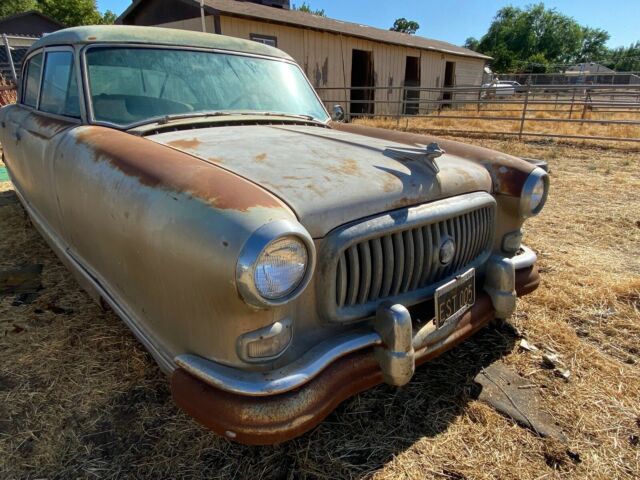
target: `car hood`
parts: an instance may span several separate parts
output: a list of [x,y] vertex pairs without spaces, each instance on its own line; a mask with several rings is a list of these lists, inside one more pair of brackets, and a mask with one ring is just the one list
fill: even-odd
[[220,126],[155,134],[146,138],[192,155],[233,172],[268,190],[288,204],[314,238],[320,238],[336,227],[361,218],[407,206],[419,204],[474,191],[491,191],[491,176],[482,165],[458,156],[445,154],[435,160],[436,168],[421,148],[316,126],[282,125],[250,125],[246,126]]

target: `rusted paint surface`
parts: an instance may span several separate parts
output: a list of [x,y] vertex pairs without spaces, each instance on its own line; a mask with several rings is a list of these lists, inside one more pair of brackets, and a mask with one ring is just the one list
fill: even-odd
[[172,142],[170,142],[167,144],[178,149],[189,148],[194,148],[200,145],[201,141],[194,137],[195,138],[187,139],[179,139]]
[[475,146],[464,143],[428,135],[397,131],[364,126],[348,123],[331,122],[331,127],[337,130],[410,145],[414,147],[436,142],[448,153],[477,162],[485,166],[492,176],[494,193],[512,196],[519,196],[527,176],[535,167],[529,163],[517,157],[482,147]]
[[[474,191],[491,191],[492,182],[489,172],[481,165],[454,155],[444,155],[437,160],[441,172],[437,174],[428,162],[423,148],[409,148],[404,144],[314,126],[248,125],[242,127],[242,136],[236,127],[224,126],[202,128],[197,131],[198,145],[188,147],[183,142],[180,150],[229,170],[267,189],[290,206],[300,221],[314,238],[321,238],[337,226],[365,217],[403,207],[421,204]],[[176,148],[179,141],[190,140],[195,136],[192,129],[150,135],[145,138]]]
[[511,166],[499,165],[492,169],[492,176],[494,183],[494,192],[497,193],[517,197],[521,196],[522,189],[530,171],[523,169],[515,168]]
[[327,170],[336,174],[351,175],[357,176],[361,174],[358,164],[355,160],[351,159],[344,159],[339,165],[328,167]]
[[67,120],[56,118],[35,112],[33,112],[26,117],[21,127],[29,130],[31,134],[47,140],[64,131],[72,127],[77,125],[77,123]]
[[[172,395],[178,406],[203,425],[220,435],[240,443],[259,445],[280,443],[294,438],[310,430],[320,423],[343,401],[382,382],[383,378],[372,349],[366,349],[341,358],[300,389],[271,397],[251,397],[232,394],[208,385],[181,369],[175,370],[171,382]],[[416,365],[422,364],[442,354],[475,333],[493,319],[494,311],[488,294],[480,294],[472,308],[462,316],[455,331],[442,342],[417,352]],[[527,268],[527,273],[518,276],[518,282],[525,281],[530,288],[534,277],[538,281],[537,272]],[[518,291],[525,289],[523,285],[517,284]]]
[[55,118],[50,116],[41,114],[34,111],[31,117],[36,124],[40,127],[44,129],[53,130],[59,132],[64,130],[75,124],[74,122],[67,120]]
[[194,157],[140,137],[103,127],[84,127],[77,132],[76,141],[92,149],[96,160],[109,162],[128,176],[136,177],[142,184],[154,188],[161,188],[181,193],[185,193],[201,199],[219,209],[229,209],[244,211],[257,207],[274,208],[287,208],[278,198],[260,187],[226,170],[217,167]]
[[525,269],[516,270],[516,292],[519,297],[526,295],[534,291],[538,288],[540,281],[538,266],[534,265],[533,266]]

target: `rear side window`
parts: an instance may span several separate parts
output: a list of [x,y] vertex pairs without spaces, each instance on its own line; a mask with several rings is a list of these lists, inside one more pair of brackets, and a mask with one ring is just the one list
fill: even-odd
[[27,71],[25,84],[24,103],[25,104],[32,107],[36,107],[37,103],[42,65],[42,57],[44,56],[40,53],[31,58],[27,66]]
[[65,51],[63,52],[47,52],[46,57],[41,92],[40,107],[38,108],[44,112],[75,117],[79,117],[79,103],[77,82],[74,68],[73,53]]

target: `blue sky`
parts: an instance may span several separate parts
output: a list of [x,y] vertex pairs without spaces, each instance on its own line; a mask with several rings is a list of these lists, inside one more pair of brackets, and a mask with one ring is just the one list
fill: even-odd
[[[315,9],[324,9],[327,15],[333,18],[388,29],[396,18],[403,17],[417,21],[420,25],[419,35],[446,41],[459,45],[469,36],[479,37],[486,32],[497,10],[505,5],[524,6],[537,2],[530,0],[391,0],[306,0]],[[626,46],[640,39],[640,0],[559,0],[544,2],[546,6],[555,8],[559,11],[575,18],[580,24],[605,29],[611,34],[609,47]],[[119,14],[130,4],[130,0],[96,0],[101,11],[109,9]],[[292,0],[292,4],[301,5],[302,1]]]

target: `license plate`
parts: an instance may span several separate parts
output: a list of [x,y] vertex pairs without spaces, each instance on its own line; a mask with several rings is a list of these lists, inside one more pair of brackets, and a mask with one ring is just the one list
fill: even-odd
[[448,321],[459,317],[475,303],[475,270],[473,268],[440,287],[436,290],[434,298],[435,306],[435,321],[438,328]]

